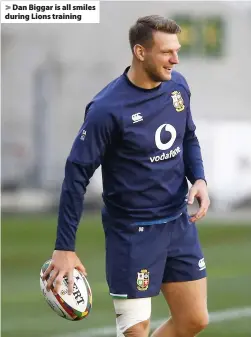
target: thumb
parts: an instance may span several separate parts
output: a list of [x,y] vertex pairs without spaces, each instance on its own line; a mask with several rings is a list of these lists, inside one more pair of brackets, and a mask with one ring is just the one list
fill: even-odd
[[196,194],[196,192],[194,188],[191,188],[189,192],[188,199],[188,204],[192,205],[194,203],[194,199]]

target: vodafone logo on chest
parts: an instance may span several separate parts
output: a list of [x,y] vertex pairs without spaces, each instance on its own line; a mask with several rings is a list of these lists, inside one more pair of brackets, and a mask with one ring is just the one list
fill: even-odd
[[[175,141],[177,134],[175,128],[170,124],[161,124],[163,125],[159,126],[155,133],[155,143],[158,149],[163,150],[165,151],[171,147]],[[163,143],[161,140],[161,133],[163,129],[171,134],[171,138],[167,143]]]
[[[155,133],[155,143],[157,148],[164,151],[169,150],[173,145],[176,139],[177,135],[176,129],[170,124],[161,124],[157,129]],[[175,149],[172,149],[168,152],[164,152],[160,155],[150,157],[150,161],[153,162],[151,163],[165,160],[175,157],[181,151],[180,147],[176,147]],[[161,137],[162,132],[167,132],[170,134],[171,138],[166,142],[162,142]]]

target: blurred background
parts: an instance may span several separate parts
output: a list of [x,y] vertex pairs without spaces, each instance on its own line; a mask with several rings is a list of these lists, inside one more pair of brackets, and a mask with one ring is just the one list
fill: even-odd
[[[175,19],[182,28],[180,62],[177,68],[187,78],[192,94],[192,112],[197,128],[197,134],[201,144],[212,205],[207,218],[197,225],[205,255],[209,277],[209,295],[208,302],[211,320],[209,328],[201,335],[207,337],[251,337],[251,329],[251,118],[250,87],[251,69],[250,61],[251,49],[251,2],[231,1],[185,2],[101,1],[100,24],[1,24],[2,98],[2,126],[1,130],[2,154],[1,176],[2,238],[2,335],[6,337],[38,337],[115,336],[113,307],[105,280],[104,259],[104,240],[100,215],[102,184],[100,169],[96,171],[90,183],[85,200],[85,214],[79,229],[77,245],[79,255],[86,266],[94,297],[93,313],[85,320],[74,323],[65,321],[52,312],[42,297],[39,288],[39,270],[44,261],[51,256],[54,246],[57,218],[57,210],[66,159],[79,128],[83,122],[85,106],[102,87],[121,74],[131,61],[131,53],[128,40],[128,30],[140,15],[158,14]],[[153,300],[153,327],[168,315],[168,309],[160,295]]]

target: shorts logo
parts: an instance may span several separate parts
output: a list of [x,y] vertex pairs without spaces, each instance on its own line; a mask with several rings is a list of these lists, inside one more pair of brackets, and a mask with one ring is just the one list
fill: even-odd
[[86,130],[82,130],[82,132],[80,136],[80,139],[83,140],[85,139],[86,135]]
[[206,267],[206,265],[203,257],[202,259],[200,259],[198,263],[199,269],[201,271],[205,269]]
[[137,289],[140,291],[146,291],[148,289],[149,285],[149,274],[150,274],[148,270],[146,269],[142,269],[141,271],[137,273]]
[[173,91],[171,94],[172,100],[173,98],[173,102],[174,108],[175,108],[177,112],[183,111],[185,107],[183,99],[180,92],[178,91]]

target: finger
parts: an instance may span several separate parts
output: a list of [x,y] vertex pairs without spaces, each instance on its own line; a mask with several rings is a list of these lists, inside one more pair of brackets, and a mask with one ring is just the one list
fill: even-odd
[[189,221],[191,222],[195,222],[196,220],[196,214],[192,214],[191,216],[190,214]]
[[54,269],[51,273],[49,279],[47,280],[47,284],[46,288],[48,292],[52,287],[53,283],[56,278],[58,274],[58,271]]
[[191,215],[190,220],[189,218],[190,222],[195,222],[201,219],[206,213],[202,213],[201,216],[198,212],[195,214]]
[[197,221],[201,219],[206,215],[209,205],[207,205],[207,203],[202,201],[201,206],[199,209],[197,213],[192,216],[191,221],[193,222]]
[[194,221],[197,221],[201,219],[206,215],[206,212],[205,208],[200,208],[195,217],[197,219]]
[[197,216],[200,218],[204,216],[207,212],[210,204],[210,200],[206,197],[202,198],[201,199],[201,204],[199,209],[197,213]]
[[73,279],[73,271],[72,271],[67,274],[68,282],[68,294],[71,295],[73,291],[74,280]]
[[205,206],[201,206],[199,209],[199,211],[197,213],[197,218],[200,219],[206,215],[208,209],[209,208]]
[[87,276],[87,273],[85,268],[82,264],[78,264],[80,265],[76,266],[76,269],[81,272],[84,276]]
[[57,276],[55,280],[55,292],[59,293],[59,290],[61,286],[63,279],[63,278],[65,274],[64,270],[63,272],[62,270]]
[[188,195],[188,204],[192,205],[194,202],[194,200],[196,193],[195,189],[191,188]]
[[45,280],[46,280],[49,275],[53,269],[54,267],[52,263],[50,263],[50,264],[43,274],[42,279]]

